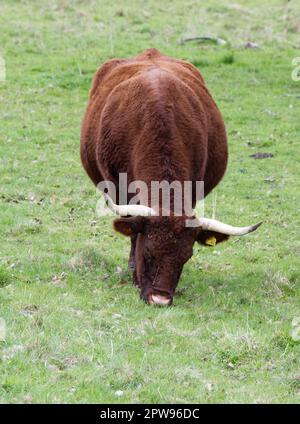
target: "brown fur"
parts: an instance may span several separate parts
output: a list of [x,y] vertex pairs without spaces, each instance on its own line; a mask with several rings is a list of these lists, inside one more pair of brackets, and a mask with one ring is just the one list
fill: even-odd
[[[109,180],[118,185],[119,173],[124,172],[128,173],[128,184],[135,180],[142,180],[150,186],[151,181],[205,181],[205,196],[217,185],[223,176],[227,165],[227,142],[224,124],[220,113],[205,84],[200,72],[190,63],[165,56],[155,49],[149,49],[132,59],[114,59],[105,63],[95,74],[86,113],[82,124],[81,141],[81,157],[84,168],[95,185],[104,180]],[[115,229],[131,237],[132,245],[130,263],[134,267],[136,283],[140,286],[142,297],[147,300],[150,293],[161,292],[173,297],[183,265],[192,254],[192,248],[195,241],[203,242],[210,235],[191,228],[186,228],[184,224],[186,217],[165,217],[160,216],[148,218],[122,218],[115,221]],[[196,200],[194,191],[192,202],[195,207]],[[225,239],[218,235],[217,242]]]

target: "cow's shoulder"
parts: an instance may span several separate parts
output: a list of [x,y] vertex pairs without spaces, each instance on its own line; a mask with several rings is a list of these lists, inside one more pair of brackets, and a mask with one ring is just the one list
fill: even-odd
[[186,76],[189,75],[194,78],[197,78],[204,85],[204,80],[199,70],[191,63],[185,60],[175,58],[165,55],[158,50],[154,48],[149,48],[132,59],[139,62],[150,63],[148,62],[164,67],[165,64],[170,71],[173,70],[179,77],[181,72],[183,74]]
[[156,59],[167,58],[167,57],[158,50],[155,48],[148,48],[143,52],[134,57],[133,59],[137,61],[145,61],[149,60],[151,61]]
[[114,69],[127,63],[128,63],[129,60],[125,59],[114,58],[107,61],[103,64],[99,68],[94,75],[90,92],[90,98],[92,98],[96,92],[98,88],[105,80],[111,73]]
[[184,60],[174,59],[174,61],[191,74],[198,79],[200,79],[203,84],[204,82],[204,80],[200,72],[193,64],[189,62]]

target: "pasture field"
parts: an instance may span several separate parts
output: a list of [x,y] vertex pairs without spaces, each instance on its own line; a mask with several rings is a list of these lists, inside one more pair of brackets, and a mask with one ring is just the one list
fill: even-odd
[[[128,402],[187,403],[300,403],[300,245],[299,222],[300,187],[300,82],[292,79],[292,60],[300,55],[300,1],[271,0],[264,3],[258,0],[161,2],[152,0],[144,1],[25,1],[2,0],[0,18],[0,53],[6,64],[6,81],[0,83],[0,372],[0,403],[85,403]],[[92,76],[101,63],[110,58],[132,56],[151,46],[167,54],[191,61],[200,69],[223,115],[228,131],[230,158],[225,178],[205,204],[206,216],[210,217],[215,203],[217,219],[237,225],[244,225],[263,220],[264,224],[257,232],[211,248],[195,246],[193,258],[185,266],[173,307],[164,309],[147,306],[140,299],[126,271],[129,241],[113,232],[111,217],[97,219],[94,208],[99,197],[81,166],[79,155],[79,133]],[[206,35],[226,39],[226,45],[194,41],[179,43],[183,38]],[[258,153],[272,153],[273,157],[258,159],[249,156]],[[259,48],[244,48],[247,42],[257,43]]]

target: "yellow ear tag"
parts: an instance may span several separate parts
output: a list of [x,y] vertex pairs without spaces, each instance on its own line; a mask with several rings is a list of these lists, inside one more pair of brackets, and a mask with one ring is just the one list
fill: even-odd
[[213,236],[209,237],[207,240],[206,238],[205,244],[209,246],[215,246],[217,242],[217,240],[215,236]]

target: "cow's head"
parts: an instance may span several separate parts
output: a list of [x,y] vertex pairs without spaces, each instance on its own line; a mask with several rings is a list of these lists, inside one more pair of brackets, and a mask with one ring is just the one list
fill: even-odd
[[[136,238],[134,279],[141,290],[141,297],[151,304],[170,305],[184,265],[193,254],[193,246],[196,241],[209,247],[226,240],[232,235],[243,235],[255,230],[260,224],[247,227],[233,227],[215,220],[211,219],[182,216],[165,216],[159,211],[140,205],[128,205],[120,206],[113,204],[110,199],[110,207],[122,217],[114,221],[114,229],[124,235]],[[121,216],[123,215],[138,215],[136,216]]]

